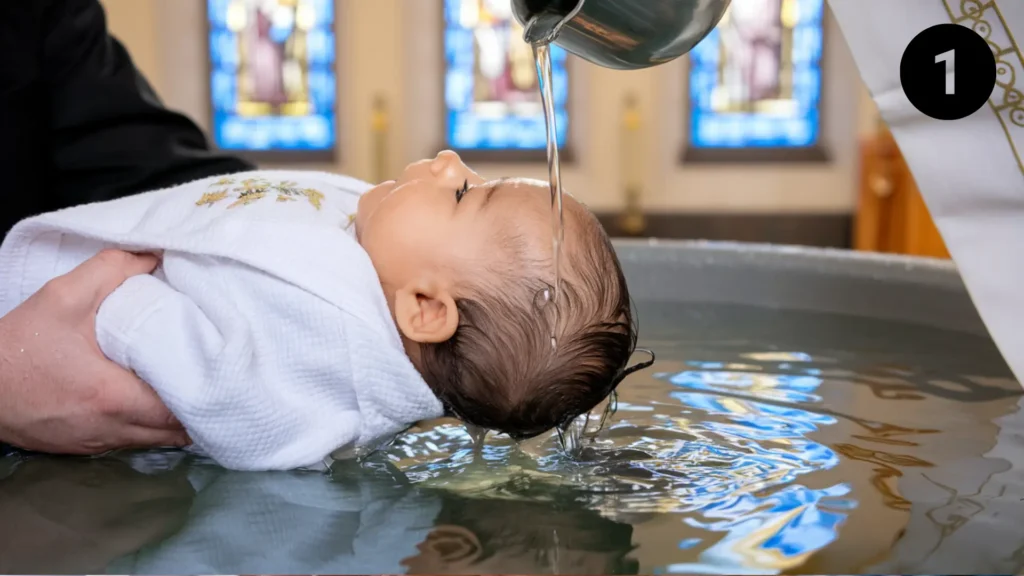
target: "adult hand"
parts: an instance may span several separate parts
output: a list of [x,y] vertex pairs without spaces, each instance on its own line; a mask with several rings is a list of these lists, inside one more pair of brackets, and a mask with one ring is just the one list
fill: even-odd
[[190,441],[184,431],[152,389],[133,374],[103,357],[95,336],[95,316],[103,300],[129,277],[152,272],[158,263],[157,257],[117,251],[104,251],[64,276],[52,280],[19,307],[0,319],[0,441],[25,449],[54,453],[89,455],[116,449],[187,445]]

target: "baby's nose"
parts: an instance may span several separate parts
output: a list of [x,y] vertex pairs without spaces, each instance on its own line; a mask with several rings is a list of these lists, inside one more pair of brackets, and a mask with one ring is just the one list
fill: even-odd
[[460,158],[456,152],[450,150],[446,150],[439,153],[431,163],[431,172],[436,176],[445,176],[447,172],[458,170],[462,163]]

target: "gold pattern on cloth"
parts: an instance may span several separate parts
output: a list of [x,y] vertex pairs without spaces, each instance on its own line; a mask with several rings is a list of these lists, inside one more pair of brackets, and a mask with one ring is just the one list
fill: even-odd
[[231,209],[255,203],[270,194],[276,194],[276,201],[280,203],[294,202],[301,197],[317,210],[321,210],[325,196],[322,192],[311,188],[300,188],[296,182],[287,181],[274,183],[261,178],[250,178],[237,182],[230,178],[224,178],[210,184],[211,188],[218,187],[219,189],[204,193],[200,199],[196,201],[196,205],[210,207],[228,198],[229,194],[237,194],[235,201],[226,207]]
[[204,193],[202,197],[196,203],[197,206],[204,206],[211,207],[218,202],[225,199],[228,195],[228,190],[220,190],[220,191]]
[[1024,94],[1016,85],[1017,75],[1024,76],[1024,58],[1010,28],[999,9],[997,0],[941,0],[952,22],[970,28],[986,40],[995,56],[997,68],[996,87],[988,103],[1001,123],[1007,142],[1013,153],[1020,170],[1024,173],[1024,163],[1020,154],[1024,147]]
[[306,197],[310,204],[314,206],[317,210],[321,209],[323,198],[324,200],[324,194],[314,189],[307,188],[298,192]]
[[246,191],[240,193],[236,201],[226,208],[231,209],[241,206],[246,206],[255,202],[265,197],[266,191],[256,190]]

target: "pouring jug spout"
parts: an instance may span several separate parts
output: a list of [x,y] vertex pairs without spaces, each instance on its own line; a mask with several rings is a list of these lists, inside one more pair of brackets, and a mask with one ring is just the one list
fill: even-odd
[[646,68],[672,61],[690,50],[713,30],[729,7],[730,0],[511,0],[514,17],[525,28],[524,41],[533,44],[553,43],[586,60],[603,67],[626,70]]
[[[561,32],[562,28],[576,17],[582,7],[584,0],[579,0],[575,2],[565,2],[559,6],[555,1],[534,14],[525,22],[520,21],[524,28],[524,40],[530,44],[546,44],[555,42]],[[513,4],[527,5],[532,3],[522,0],[513,0]],[[542,3],[532,2],[538,5]]]

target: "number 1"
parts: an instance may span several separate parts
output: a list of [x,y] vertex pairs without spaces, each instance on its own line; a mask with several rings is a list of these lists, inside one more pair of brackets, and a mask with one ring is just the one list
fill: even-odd
[[935,63],[945,62],[945,76],[946,74],[945,91],[946,95],[955,95],[955,49],[940,54],[935,57]]

